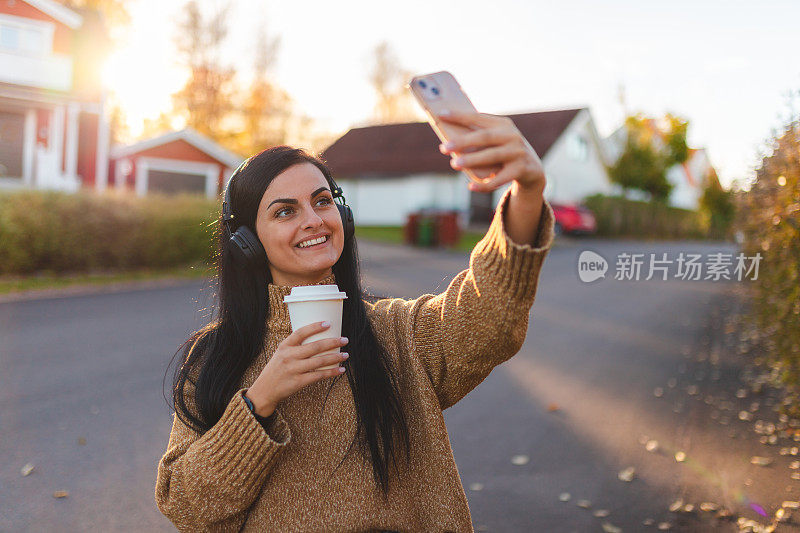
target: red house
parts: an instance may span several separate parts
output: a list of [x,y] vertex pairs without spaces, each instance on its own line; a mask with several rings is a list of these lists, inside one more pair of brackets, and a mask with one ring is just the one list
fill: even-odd
[[100,79],[101,66],[109,43],[101,16],[93,11],[68,9],[51,0],[1,0],[0,5],[0,188],[30,188],[74,191],[82,186],[103,190],[107,183],[109,125],[105,115],[105,100]]
[[200,193],[212,198],[220,193],[226,180],[244,159],[213,142],[190,128],[141,141],[130,145],[114,147],[111,152],[110,180],[118,189],[135,191],[137,195],[143,196],[150,192],[174,193],[181,192]]

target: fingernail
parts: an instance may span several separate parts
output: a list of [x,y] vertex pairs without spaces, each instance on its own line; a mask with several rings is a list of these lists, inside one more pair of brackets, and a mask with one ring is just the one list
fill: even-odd
[[339,372],[342,373],[346,371],[346,368],[344,367],[339,367]]
[[452,160],[452,164],[455,166],[461,166],[461,165],[463,161],[460,157],[457,157]]
[[447,148],[445,144],[440,144],[439,147],[440,152],[444,153],[443,154],[447,152]]
[[340,342],[341,340],[342,344],[346,344],[348,342],[348,338],[346,337],[341,337]]
[[322,327],[328,327],[330,326],[330,322],[326,321],[323,321],[321,324]]
[[454,148],[455,144],[451,141],[448,141],[443,144],[444,147],[449,150],[450,149]]
[[342,359],[347,359],[348,356],[349,358],[349,354],[346,352],[344,352],[340,355],[342,355]]

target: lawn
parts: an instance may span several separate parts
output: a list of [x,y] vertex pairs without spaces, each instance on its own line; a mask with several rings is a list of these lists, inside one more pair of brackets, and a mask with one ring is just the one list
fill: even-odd
[[[386,243],[403,244],[403,228],[400,226],[356,226],[356,237]],[[448,249],[459,251],[469,252],[473,249],[475,245],[485,234],[482,232],[462,232],[459,242],[454,246]]]

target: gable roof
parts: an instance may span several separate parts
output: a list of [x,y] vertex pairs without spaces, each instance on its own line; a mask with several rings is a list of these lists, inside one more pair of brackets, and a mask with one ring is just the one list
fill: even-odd
[[240,156],[224,148],[215,142],[190,128],[168,133],[128,145],[116,146],[111,151],[111,157],[115,159],[127,156],[162,145],[179,140],[183,140],[203,152],[230,168],[237,168],[243,160]]
[[79,14],[66,7],[51,0],[22,0],[26,3],[73,29],[81,27],[83,19]]
[[[336,177],[379,176],[392,176],[422,173],[452,173],[456,172],[450,165],[450,158],[442,155],[438,148],[440,141],[427,122],[412,122],[355,128],[351,129],[320,154]],[[540,157],[544,157],[582,108],[508,115],[530,143]]]

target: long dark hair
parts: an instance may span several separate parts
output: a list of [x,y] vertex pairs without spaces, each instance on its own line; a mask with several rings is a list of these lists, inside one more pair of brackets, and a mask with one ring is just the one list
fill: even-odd
[[[269,302],[267,285],[273,281],[269,268],[254,268],[232,253],[231,244],[223,230],[221,218],[216,230],[219,246],[216,261],[216,288],[214,314],[208,324],[191,335],[176,352],[182,354],[182,364],[175,370],[173,380],[173,407],[180,420],[202,434],[209,430],[221,417],[240,384],[246,370],[265,347]],[[397,379],[385,349],[378,340],[368,319],[361,285],[356,239],[345,240],[343,252],[333,268],[336,283],[347,295],[343,305],[342,335],[349,337],[348,352],[352,355],[344,363],[357,412],[357,429],[347,453],[358,438],[362,454],[370,453],[374,480],[385,498],[388,492],[390,458],[396,467],[395,432],[402,438],[406,461],[410,461],[410,440]],[[236,222],[231,232],[243,224],[255,232],[256,216],[262,196],[273,179],[291,166],[302,163],[313,163],[324,175],[333,190],[331,172],[322,161],[301,149],[278,145],[254,156],[231,183],[231,206]],[[188,406],[184,391],[188,380],[194,387],[194,403]]]

